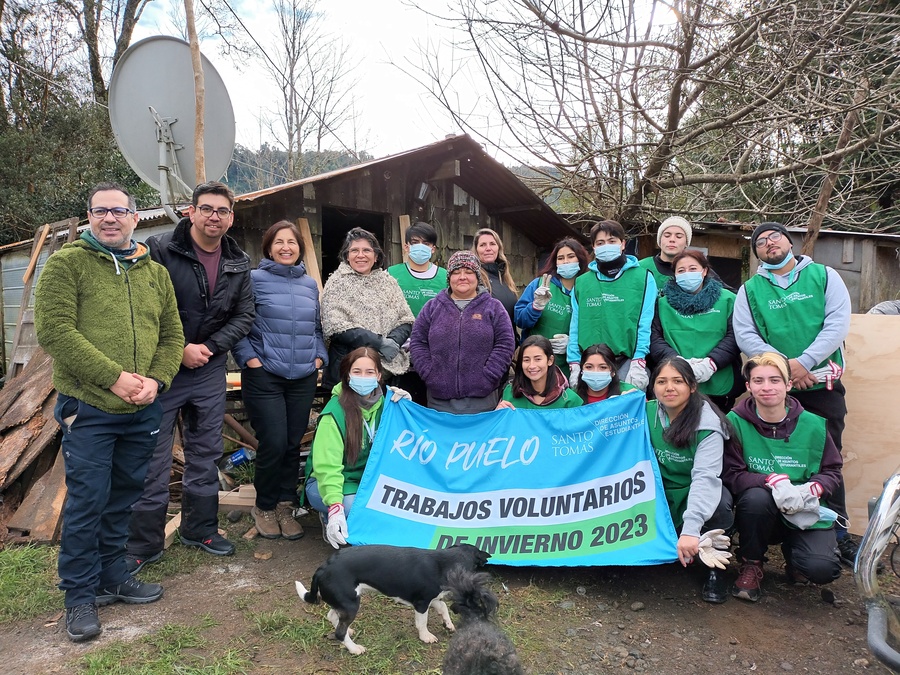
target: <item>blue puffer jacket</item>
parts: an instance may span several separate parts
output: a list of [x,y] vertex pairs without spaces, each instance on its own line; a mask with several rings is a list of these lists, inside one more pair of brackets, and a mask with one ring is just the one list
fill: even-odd
[[248,360],[255,357],[260,359],[265,370],[286,379],[297,379],[308,376],[315,371],[315,358],[320,358],[327,364],[327,351],[325,347],[321,328],[318,285],[307,275],[303,262],[291,267],[263,258],[251,275],[256,311],[256,316],[248,336],[242,339],[232,351],[239,366],[244,369]]

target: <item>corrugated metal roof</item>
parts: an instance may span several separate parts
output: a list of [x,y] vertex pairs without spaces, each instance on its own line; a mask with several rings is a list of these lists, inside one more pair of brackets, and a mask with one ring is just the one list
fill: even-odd
[[431,144],[378,159],[238,196],[236,200],[237,204],[252,202],[273,194],[302,187],[303,185],[332,180],[377,167],[381,168],[413,160],[444,155],[447,160],[459,160],[460,175],[451,180],[482,204],[488,214],[500,218],[514,227],[538,245],[549,246],[562,237],[571,236],[576,232],[563,217],[558,214],[506,167],[486,153],[482,147],[467,134],[449,137]]

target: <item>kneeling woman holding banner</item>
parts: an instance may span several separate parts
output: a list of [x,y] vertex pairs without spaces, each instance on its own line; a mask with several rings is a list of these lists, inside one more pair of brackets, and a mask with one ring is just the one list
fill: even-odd
[[[698,383],[688,362],[678,357],[666,359],[658,365],[650,381],[656,399],[647,402],[647,415],[651,442],[658,460],[665,495],[676,530],[679,534],[677,549],[679,560],[686,567],[700,552],[702,531],[731,529],[734,520],[731,495],[723,487],[721,476],[725,440],[730,437],[730,424],[698,388]],[[702,592],[702,600],[715,603],[724,602],[728,596],[724,576],[713,567]]]
[[[343,358],[340,365],[340,381],[332,391],[333,395],[319,417],[316,433],[306,465],[306,479],[305,494],[311,506],[319,512],[326,540],[335,548],[347,543],[348,534],[346,516],[352,506],[382,414],[384,402],[383,371],[380,355],[373,348],[361,347],[352,351]],[[390,387],[394,393],[392,400],[410,397],[404,390]]]
[[525,339],[520,346],[515,363],[515,371],[512,383],[506,386],[497,408],[524,409],[547,408],[570,408],[582,406],[583,401],[573,390],[568,388],[567,379],[560,369],[554,362],[553,348],[550,339],[540,335],[532,335]]

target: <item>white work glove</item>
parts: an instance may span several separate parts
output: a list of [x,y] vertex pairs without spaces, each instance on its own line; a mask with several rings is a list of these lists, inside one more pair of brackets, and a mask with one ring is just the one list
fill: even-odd
[[804,500],[799,486],[792,485],[787,474],[777,474],[773,473],[768,476],[766,480],[766,486],[772,490],[772,494],[777,507],[784,514],[793,514],[803,509],[804,505]]
[[557,355],[565,355],[567,351],[567,347],[569,342],[569,337],[565,334],[555,334],[550,340],[553,353]]
[[695,377],[699,383],[707,382],[713,375],[717,371],[717,367],[711,358],[708,357],[704,358],[693,358],[688,360]]
[[644,359],[632,359],[629,369],[624,381],[642,391],[645,391],[649,385],[649,373],[646,367],[646,363]]
[[551,291],[549,287],[545,285],[540,285],[535,290],[532,306],[537,311],[543,311],[551,299]]
[[379,348],[378,349],[379,354],[387,361],[393,360],[400,352],[400,346],[392,338],[383,337]]
[[698,554],[702,562],[707,566],[711,568],[726,569],[728,562],[732,555],[727,549],[730,547],[730,538],[724,534],[724,530],[720,529],[715,529],[701,534],[699,542],[699,549]]
[[572,389],[576,389],[579,381],[579,377],[581,370],[580,363],[570,363],[570,369],[569,384]]
[[328,513],[328,521],[326,525],[326,538],[333,548],[339,549],[340,545],[347,545],[348,528],[343,506],[340,502],[330,506]]
[[390,400],[395,403],[401,400],[412,400],[411,394],[405,390],[395,386],[388,386],[387,389],[391,391],[392,395]]
[[844,370],[840,365],[833,361],[829,360],[825,366],[811,371],[810,372],[818,381],[826,384],[826,390],[832,391],[834,381],[840,379]]

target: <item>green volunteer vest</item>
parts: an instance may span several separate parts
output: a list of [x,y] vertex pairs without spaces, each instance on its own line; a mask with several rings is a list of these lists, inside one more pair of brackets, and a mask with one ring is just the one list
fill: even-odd
[[639,261],[639,266],[648,271],[652,274],[656,282],[660,296],[662,295],[662,291],[667,282],[674,277],[660,273],[655,263],[655,256],[650,256]]
[[[528,335],[540,335],[550,339],[556,334],[569,334],[572,311],[570,296],[566,294],[564,290],[551,282],[550,286],[551,292],[551,298],[536,324],[528,331]],[[556,355],[555,363],[562,370],[567,379],[570,373],[568,364],[565,355]]]
[[550,404],[546,405],[537,405],[525,396],[517,398],[513,396],[512,384],[508,384],[503,391],[502,400],[510,402],[518,409],[547,409],[570,408],[579,407],[583,404],[583,400],[571,389],[567,388],[560,397]]
[[[686,359],[707,357],[723,338],[731,321],[735,298],[735,294],[723,288],[718,299],[711,309],[705,312],[692,315],[683,315],[673,308],[665,296],[661,297],[657,305],[657,311],[665,340],[678,354]],[[729,393],[734,385],[733,367],[726,367],[715,372],[710,380],[699,385],[700,392],[712,396],[723,396]]]
[[398,283],[414,316],[418,316],[425,303],[434,297],[442,290],[448,287],[446,269],[438,267],[435,276],[431,279],[420,279],[413,276],[404,262],[387,268],[387,271]]
[[636,348],[639,322],[649,273],[639,266],[627,269],[614,281],[600,281],[592,270],[578,277],[573,291],[579,307],[578,328],[579,347],[582,352],[592,345],[605,342],[616,355],[633,356]]
[[[806,482],[819,471],[826,441],[826,422],[823,418],[805,411],[800,415],[795,429],[788,439],[772,439],[761,435],[753,424],[731,411],[727,416],[733,425],[736,436],[740,441],[743,448],[744,458],[750,472],[763,474],[782,473],[788,476],[792,484],[798,485]],[[827,529],[831,527],[831,523],[817,523],[812,529]],[[783,517],[783,522],[792,528],[797,529]]]
[[664,440],[663,435],[665,429],[658,422],[658,400],[647,401],[646,408],[651,443],[658,461],[665,494],[674,526],[679,529],[682,525],[691,483],[691,473],[697,448],[700,442],[710,435],[713,431],[703,430],[698,432],[693,443],[688,448],[676,448]]
[[[764,274],[756,274],[746,282],[745,287],[750,310],[763,339],[789,358],[797,358],[816,338],[824,325],[825,313],[825,289],[827,281],[827,271],[824,265],[812,263],[798,272],[794,281],[787,289],[782,289],[768,280]],[[842,352],[838,349],[813,369],[823,367],[829,359],[843,367]],[[810,389],[822,389],[826,383],[820,383]]]
[[[344,477],[343,494],[355,494],[365,468],[371,448],[371,440],[363,427],[362,443],[356,463],[350,467],[345,465],[342,472]],[[343,408],[339,405],[339,396],[334,394],[322,411],[320,417],[331,416],[336,424],[343,440],[346,434],[346,420]],[[372,426],[377,430],[384,407],[384,398],[382,398],[374,417]],[[315,450],[315,440],[314,438],[306,465],[305,473],[308,478],[312,470],[312,457]]]

